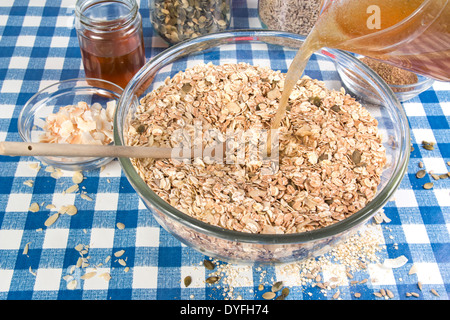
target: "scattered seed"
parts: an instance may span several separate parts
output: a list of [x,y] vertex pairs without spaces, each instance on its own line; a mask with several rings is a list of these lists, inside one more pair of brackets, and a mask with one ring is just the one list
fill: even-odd
[[386,293],[388,297],[392,299],[393,297],[394,299],[394,295],[393,292],[388,289],[386,289]]
[[282,289],[281,294],[282,296],[286,297],[288,296],[290,292],[289,288],[286,287]]
[[261,291],[264,289],[264,285],[263,284],[259,284],[258,286],[258,290]]
[[419,162],[419,168],[423,168],[424,166],[423,162]]
[[265,299],[268,300],[274,299],[273,298],[277,295],[274,292],[270,291],[266,292],[261,296]]
[[429,183],[425,183],[423,186],[423,188],[429,190],[427,189],[432,189],[433,187],[433,183],[431,182],[427,182]]
[[215,265],[209,260],[205,259],[203,262],[204,267],[209,270],[213,270],[215,267]]
[[332,295],[333,299],[337,299],[340,295],[340,291],[339,288],[333,296]]
[[187,287],[191,284],[192,280],[191,276],[186,276],[184,279],[184,283],[185,287]]
[[275,282],[272,287],[271,290],[273,292],[277,292],[282,289],[283,285],[283,282],[281,281],[277,281],[279,282]]
[[417,285],[420,291],[422,291],[422,284],[419,280],[417,284]]
[[125,266],[126,266],[126,263],[124,259],[119,259],[118,262],[120,265]]
[[354,292],[354,296],[357,298],[360,298],[361,297],[361,293],[357,292],[355,294]]
[[431,174],[432,178],[435,180],[439,180],[440,178],[440,176],[435,174]]
[[206,279],[206,283],[212,284],[217,282],[220,278],[221,277],[215,276],[211,276]]
[[381,297],[379,298],[383,297],[381,293],[379,292],[375,292],[373,294],[377,297]]
[[419,294],[415,292],[411,292],[410,295],[416,297],[420,297],[420,295]]
[[123,230],[125,227],[126,226],[122,223],[120,222],[119,221],[116,225],[118,229]]
[[441,179],[447,179],[449,177],[448,174],[440,174],[439,177]]
[[434,293],[434,295],[439,297],[440,296],[436,290],[434,289],[432,289],[430,290],[433,295]]
[[416,178],[420,179],[424,177],[425,177],[426,173],[426,171],[424,170],[419,170],[416,174]]
[[25,180],[23,184],[30,187],[33,187],[34,183],[32,180]]
[[432,145],[426,144],[428,145],[423,145],[423,148],[430,151],[433,150],[434,150],[434,146]]

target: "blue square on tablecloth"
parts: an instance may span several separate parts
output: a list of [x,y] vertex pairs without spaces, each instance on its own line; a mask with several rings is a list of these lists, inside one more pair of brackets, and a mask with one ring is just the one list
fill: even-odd
[[442,115],[443,116],[439,116],[435,115],[436,116],[427,116],[427,118],[431,128],[434,129],[449,129],[449,124],[446,117]]
[[445,218],[443,216],[441,208],[438,206],[421,206],[419,202],[419,207],[424,224],[446,224]]
[[159,250],[158,259],[158,263],[159,267],[178,267],[180,266],[181,256],[181,247],[160,247]]

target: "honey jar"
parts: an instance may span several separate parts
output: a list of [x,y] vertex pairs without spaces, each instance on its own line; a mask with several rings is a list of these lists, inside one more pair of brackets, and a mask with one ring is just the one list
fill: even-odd
[[79,42],[86,78],[97,78],[110,81],[124,88],[137,71],[145,64],[145,52],[142,28],[142,20],[136,0],[116,0],[112,1],[96,0],[77,0],[75,14],[75,26]]

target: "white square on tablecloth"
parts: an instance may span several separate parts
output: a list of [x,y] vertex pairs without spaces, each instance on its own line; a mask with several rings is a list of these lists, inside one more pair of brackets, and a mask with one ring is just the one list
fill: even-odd
[[45,67],[44,67],[45,69],[54,70],[63,70],[63,69],[65,58],[61,57],[48,57],[46,60]]
[[92,228],[91,231],[90,247],[91,249],[96,248],[111,248],[113,247],[114,239],[114,229],[104,228]]
[[[443,158],[430,158],[424,157],[423,156],[422,161],[427,172],[432,171],[436,174],[443,174],[448,172],[448,169],[446,163]],[[430,181],[434,181],[433,179]]]
[[42,248],[46,249],[51,248],[62,248],[62,249],[66,248],[68,239],[69,231],[69,229],[65,229],[49,228],[45,230],[45,236],[43,244]]
[[18,250],[20,247],[22,237],[23,233],[23,230],[8,229],[2,230],[0,228],[0,250]]
[[11,193],[8,199],[8,202],[5,211],[12,211],[27,212],[29,209],[31,201],[32,195],[33,194]]
[[95,207],[95,211],[106,210],[114,211],[117,210],[118,200],[119,194],[117,193],[97,193],[96,198]]
[[27,27],[36,27],[40,26],[42,17],[40,16],[32,16],[26,15],[28,16],[25,16],[23,21],[22,26]]
[[402,226],[406,240],[409,243],[430,243],[426,229],[424,225],[422,224],[402,224]]
[[133,279],[132,288],[143,289],[153,289],[157,288],[157,276],[158,272],[157,267],[151,266],[135,266],[133,269]]
[[21,80],[4,80],[1,87],[1,91],[0,92],[5,93],[19,93],[21,90],[22,85],[23,81]]
[[395,193],[394,195],[394,199],[397,207],[418,207],[418,204],[416,200],[415,195],[413,190],[402,189],[398,189]]
[[432,142],[436,142],[435,135],[434,137],[433,130],[429,129],[412,129],[413,134],[415,139],[415,142],[420,145],[422,144],[422,141]]
[[9,291],[12,278],[13,274],[13,270],[1,269],[0,270],[0,292],[7,292]]
[[450,189],[446,188],[448,189],[434,189],[434,194],[440,207],[450,207]]
[[15,107],[14,105],[6,105],[4,104],[0,106],[0,118],[6,119],[10,119],[12,118]]
[[440,284],[444,283],[437,263],[419,262],[414,262],[417,271],[416,272],[418,281],[419,281],[423,284]]
[[33,47],[35,42],[36,36],[30,35],[19,35],[17,38],[16,43],[16,47]]
[[37,270],[37,273],[34,288],[35,291],[52,291],[59,290],[61,279],[62,269],[50,268],[47,269],[41,268]]
[[50,47],[54,48],[56,47],[63,48],[67,48],[69,43],[70,37],[66,37],[56,36],[54,37],[53,37],[51,42]]
[[405,102],[404,105],[404,109],[408,117],[409,116],[426,117],[426,114],[422,104],[421,103],[413,102]]
[[136,246],[139,247],[158,247],[159,245],[159,239],[160,229],[157,227],[137,227],[136,230]]
[[28,57],[14,56],[12,58],[11,56],[10,62],[8,68],[11,69],[27,69],[29,61],[30,58]]

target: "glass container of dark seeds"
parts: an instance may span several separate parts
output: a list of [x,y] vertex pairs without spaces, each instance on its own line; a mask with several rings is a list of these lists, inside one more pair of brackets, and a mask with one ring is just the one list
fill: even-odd
[[173,44],[202,35],[226,30],[229,27],[231,18],[231,4],[232,0],[149,0],[150,18],[153,27],[157,34],[170,44]]

